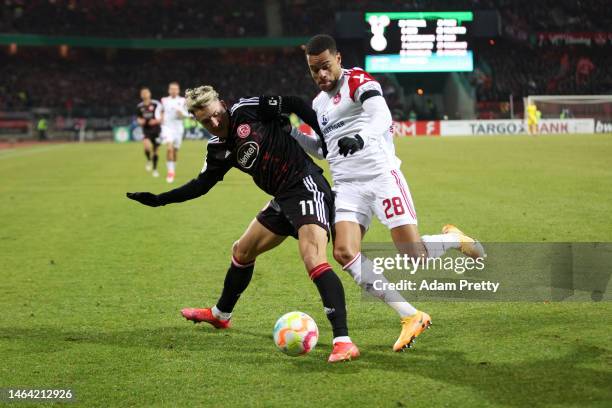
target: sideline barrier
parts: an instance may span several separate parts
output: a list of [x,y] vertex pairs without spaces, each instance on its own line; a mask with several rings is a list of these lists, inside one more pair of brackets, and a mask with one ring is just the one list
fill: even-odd
[[[506,120],[454,120],[432,121],[393,121],[393,137],[431,136],[435,137],[483,135],[491,136],[504,135],[519,135],[528,133],[526,122],[521,119],[510,119]],[[541,119],[538,124],[538,134],[569,134],[592,133],[612,133],[612,122],[597,121],[591,119]],[[140,129],[135,125],[130,130],[132,140],[141,140]],[[314,137],[314,133],[308,125],[301,123],[299,129],[304,133]]]
[[[411,136],[459,136],[482,135],[512,135],[527,134],[528,130],[525,121],[521,119],[510,119],[506,120],[454,120],[432,121],[394,121],[394,137]],[[603,132],[610,127],[598,123],[596,130],[594,119],[541,119],[538,124],[538,134],[562,134],[585,133]]]

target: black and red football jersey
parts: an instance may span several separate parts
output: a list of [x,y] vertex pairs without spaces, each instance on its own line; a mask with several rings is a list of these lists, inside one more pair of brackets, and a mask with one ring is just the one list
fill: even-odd
[[[160,101],[152,99],[148,105],[143,102],[141,102],[137,105],[137,109],[136,113],[137,117],[142,118],[146,120],[155,119],[160,119],[163,108]],[[154,125],[150,125],[147,123],[142,127],[144,135],[159,134],[161,130],[160,124]]]

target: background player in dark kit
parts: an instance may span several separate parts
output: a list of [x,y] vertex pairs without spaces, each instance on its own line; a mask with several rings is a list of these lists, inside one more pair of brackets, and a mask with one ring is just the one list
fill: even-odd
[[145,154],[147,159],[146,170],[149,171],[153,170],[153,174],[156,178],[158,175],[157,169],[158,157],[159,139],[161,128],[160,126],[162,117],[162,107],[160,102],[151,98],[151,93],[148,87],[143,87],[140,91],[140,96],[142,100],[137,106],[137,123],[142,127],[143,135],[143,142]]
[[[333,209],[333,200],[330,186],[323,176],[323,172],[288,133],[297,131],[289,127],[286,119],[281,116],[269,118],[268,98],[260,104],[260,97],[243,98],[228,111],[225,102],[219,99],[218,93],[209,85],[186,91],[186,109],[215,136],[210,141],[203,171],[197,177],[181,187],[159,195],[144,192],[128,193],[128,197],[149,206],[159,206],[196,198],[208,192],[233,166],[248,174],[261,189],[274,197],[251,223],[243,235],[233,246],[232,262],[226,276],[222,294],[215,307],[202,309],[187,308],[182,311],[183,316],[196,322],[206,321],[218,328],[230,327],[231,311],[250,282],[256,256],[279,245],[290,234],[298,239],[300,253],[307,271],[319,290],[327,316],[333,328],[334,346],[328,362],[351,360],[359,356],[359,351],[348,335],[344,292],[341,282],[327,261],[326,248]],[[306,103],[295,97],[273,98],[273,103],[280,104],[280,113],[294,112],[318,131],[318,126],[311,109]]]

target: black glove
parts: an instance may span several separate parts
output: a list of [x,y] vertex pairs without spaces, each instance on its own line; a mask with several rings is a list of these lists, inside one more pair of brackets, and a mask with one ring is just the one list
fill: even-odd
[[345,137],[339,140],[338,144],[339,148],[339,153],[345,157],[349,154],[353,154],[364,147],[364,142],[359,134],[358,134],[353,137]]
[[125,194],[128,198],[139,202],[142,204],[153,207],[157,207],[163,205],[160,200],[158,196],[149,192],[137,192],[131,193],[129,192]]

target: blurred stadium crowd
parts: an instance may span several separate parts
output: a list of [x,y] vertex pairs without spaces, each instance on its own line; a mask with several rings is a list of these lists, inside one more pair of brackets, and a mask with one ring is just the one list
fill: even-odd
[[[465,77],[473,86],[480,106],[507,101],[510,94],[518,98],[530,94],[561,94],[610,93],[612,89],[612,55],[610,47],[556,44],[537,36],[542,32],[612,32],[612,15],[609,0],[538,0],[536,6],[534,0],[357,0],[350,2],[339,1],[273,0],[263,2],[184,0],[111,0],[102,2],[90,0],[0,0],[0,33],[5,33],[142,38],[259,37],[271,34],[290,36],[308,36],[320,32],[333,33],[335,11],[362,11],[463,10],[496,9],[501,15],[502,33],[500,38],[475,43],[476,69]],[[16,55],[6,52],[0,54],[0,110],[18,110],[38,106],[51,107],[70,114],[127,114],[137,98],[137,87],[144,84],[152,86],[155,98],[161,97],[169,80],[176,80],[183,84],[211,83],[221,89],[230,102],[241,95],[272,93],[296,94],[311,98],[316,92],[299,49],[242,50],[152,51],[73,48],[68,56],[58,55],[57,49],[21,47]],[[385,76],[378,76],[387,92],[392,110],[401,113],[413,109],[400,103],[399,90]]]
[[610,93],[612,89],[612,72],[609,68],[612,63],[612,55],[608,49],[589,48],[573,46],[560,47],[551,45],[539,47],[522,46],[518,48],[514,43],[498,42],[495,47],[482,47],[476,57],[477,67],[471,78],[476,85],[478,101],[494,101],[507,99],[509,94],[519,96],[545,94],[587,94]]
[[[203,0],[0,0],[3,6],[0,10],[0,32],[13,32],[46,34],[145,37],[157,38],[259,36],[267,34],[265,2],[234,0],[213,1]],[[606,30],[612,26],[612,15],[609,11],[610,4],[609,0],[537,0],[537,4],[532,0],[354,0],[349,2],[340,0],[315,1],[303,0],[279,0],[280,16],[284,35],[304,36],[317,32],[332,32],[335,11],[397,11],[498,9],[502,15],[505,24],[518,31],[544,30],[589,31]]]
[[315,89],[304,62],[303,54],[295,50],[289,52],[273,51],[251,51],[237,50],[226,52],[216,50],[190,51],[118,51],[114,56],[94,49],[76,49],[69,59],[59,57],[56,52],[45,50],[27,50],[8,65],[1,62],[6,57],[0,57],[0,75],[3,79],[0,85],[0,94],[5,96],[4,101],[0,96],[0,108],[18,109],[34,106],[54,106],[68,113],[84,116],[95,114],[101,116],[131,114],[138,99],[138,87],[145,85],[150,87],[156,100],[166,95],[167,84],[171,81],[177,81],[184,86],[205,83],[212,84],[224,94],[228,101],[234,101],[241,96],[280,92],[310,97],[314,95]]
[[266,34],[266,22],[264,11],[259,2],[248,2],[237,0],[209,1],[187,0],[176,1],[168,0],[109,0],[103,1],[87,0],[1,0],[4,4],[0,12],[0,32],[12,32],[57,35],[80,35],[114,37],[154,37],[152,38],[261,36]]

